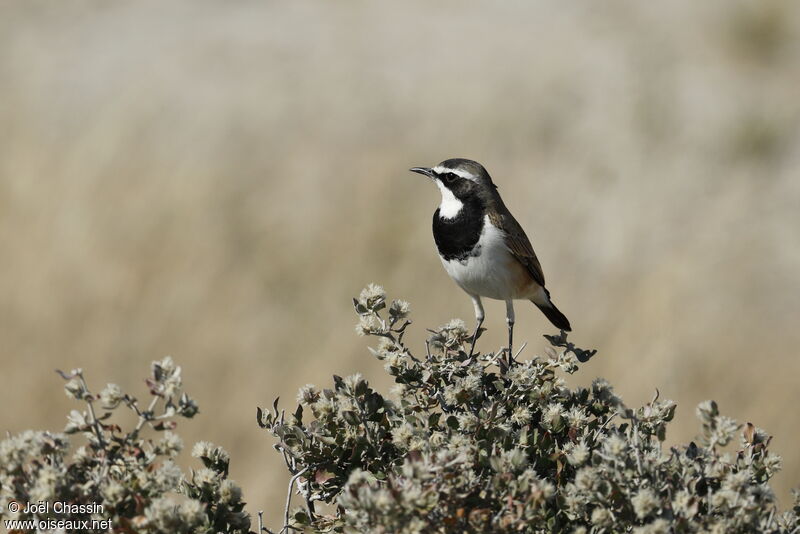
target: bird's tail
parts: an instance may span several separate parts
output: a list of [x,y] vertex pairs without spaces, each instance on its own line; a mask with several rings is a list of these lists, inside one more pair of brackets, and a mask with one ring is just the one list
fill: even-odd
[[555,326],[560,329],[568,332],[572,331],[568,318],[551,302],[549,292],[543,288],[547,299],[537,299],[543,302],[538,302],[532,298],[531,300],[543,313],[551,322]]

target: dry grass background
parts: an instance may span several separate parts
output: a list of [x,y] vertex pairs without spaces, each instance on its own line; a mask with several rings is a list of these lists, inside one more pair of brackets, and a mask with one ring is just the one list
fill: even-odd
[[[209,438],[232,451],[232,475],[242,484],[253,511],[263,507],[273,519],[281,506],[287,478],[268,438],[255,425],[254,410],[280,394],[288,403],[299,386],[358,371],[382,384],[383,371],[355,335],[349,297],[375,280],[416,308],[413,339],[421,343],[424,328],[457,315],[472,320],[469,300],[448,280],[434,253],[429,221],[439,197],[433,186],[405,170],[455,156],[475,158],[487,166],[539,252],[552,293],[575,327],[575,341],[601,351],[577,376],[578,383],[605,375],[631,405],[646,401],[656,388],[680,404],[670,442],[693,437],[695,403],[714,397],[726,413],[770,429],[786,465],[778,483],[782,498],[800,479],[800,387],[800,241],[800,3],[785,1],[585,2],[287,3],[283,2],[2,2],[0,8],[0,341],[2,349],[1,430],[60,427],[71,405],[53,368],[85,367],[94,387],[111,380],[138,392],[149,361],[170,354],[183,365],[188,386],[203,412],[182,430],[186,443]],[[533,307],[518,306],[518,335],[535,354],[550,327]],[[503,306],[490,302],[485,348],[504,342]]]

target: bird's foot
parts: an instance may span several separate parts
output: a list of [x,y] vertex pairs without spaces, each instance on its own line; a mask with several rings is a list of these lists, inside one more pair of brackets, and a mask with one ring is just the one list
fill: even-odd
[[501,375],[505,375],[507,372],[509,368],[509,366],[506,359],[504,359],[501,354],[501,357],[497,359],[496,363],[497,363],[499,370]]
[[516,364],[517,362],[513,354],[512,347],[510,346],[506,349],[507,360],[507,364],[509,368]]
[[499,369],[501,374],[505,374],[512,366],[518,364],[508,347],[502,347],[497,354],[494,360]]
[[479,326],[478,326],[472,336],[471,343],[470,351],[468,357],[468,361],[472,360],[475,350],[477,340],[480,336],[485,330]]

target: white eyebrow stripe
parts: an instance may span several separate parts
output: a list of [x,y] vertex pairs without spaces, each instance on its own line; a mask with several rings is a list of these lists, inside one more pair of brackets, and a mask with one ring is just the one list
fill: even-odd
[[472,181],[476,181],[476,177],[472,174],[468,172],[463,170],[446,168],[441,166],[437,166],[432,169],[436,174],[440,174],[451,173],[456,175],[462,178],[467,179]]

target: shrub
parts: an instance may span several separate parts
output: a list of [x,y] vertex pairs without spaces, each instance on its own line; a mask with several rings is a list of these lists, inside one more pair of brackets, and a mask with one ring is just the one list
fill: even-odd
[[[112,532],[145,533],[247,533],[250,523],[238,486],[227,478],[229,459],[227,452],[207,442],[197,443],[192,452],[204,465],[186,477],[174,461],[184,444],[174,432],[178,418],[192,418],[199,408],[182,389],[181,369],[168,357],[152,364],[152,373],[146,381],[151,398],[147,407],[142,407],[137,399],[125,393],[115,384],[108,384],[98,395],[90,392],[81,369],[59,374],[66,380],[66,395],[85,404],[85,410],[72,410],[63,433],[27,431],[0,441],[0,518],[19,521],[6,524],[10,531],[35,531],[34,521],[40,531]],[[116,410],[128,408],[136,414],[137,424],[125,432],[110,419]],[[50,510],[40,513],[9,512],[11,501],[19,504],[43,502],[50,504]],[[82,437],[81,443],[72,452],[67,434]],[[157,439],[144,438],[143,433],[148,428],[161,434]],[[55,508],[56,503],[68,503],[68,512]]]
[[[696,444],[664,448],[666,427],[675,414],[675,404],[656,395],[651,402],[637,409],[628,408],[603,379],[595,379],[589,388],[568,389],[563,378],[594,354],[568,342],[565,334],[547,337],[546,357],[506,365],[498,352],[469,356],[471,335],[458,319],[430,332],[424,356],[415,357],[402,340],[409,325],[409,304],[398,300],[387,305],[384,290],[371,284],[354,302],[360,334],[377,338],[376,347],[370,349],[396,383],[392,399],[374,390],[362,376],[334,377],[331,388],[301,387],[296,410],[288,417],[275,400],[270,411],[258,409],[258,424],[273,434],[291,475],[282,531],[398,533],[458,532],[599,533],[791,533],[800,531],[800,501],[781,513],[768,481],[780,468],[780,457],[769,451],[770,435],[749,423],[742,425],[722,414],[712,400],[696,407],[702,428]],[[40,530],[175,534],[249,533],[250,523],[239,487],[228,478],[229,454],[211,443],[199,442],[191,452],[204,465],[185,474],[174,462],[183,445],[175,430],[178,418],[193,418],[199,408],[182,389],[181,370],[169,357],[153,363],[147,383],[150,397],[147,407],[112,383],[96,394],[90,390],[80,369],[63,374],[66,394],[86,406],[70,413],[63,433],[27,431],[0,441],[0,519],[36,521]],[[60,502],[73,507],[70,511],[11,512],[10,503]],[[112,420],[118,410],[132,410],[137,421],[127,431]],[[290,515],[290,502],[295,486],[306,502]],[[324,513],[315,511],[316,502],[331,505]],[[79,521],[112,521],[78,527]],[[35,530],[19,523],[11,531]],[[80,439],[71,445],[68,434]]]
[[[604,379],[593,380],[591,387],[567,388],[562,373],[576,373],[579,362],[593,355],[567,342],[565,335],[548,337],[547,357],[498,367],[500,354],[488,353],[468,358],[470,335],[462,321],[453,321],[431,332],[424,355],[416,357],[402,341],[409,322],[407,302],[394,301],[388,306],[382,288],[371,285],[354,301],[358,334],[377,337],[377,346],[370,349],[396,382],[392,399],[374,390],[362,376],[334,377],[331,388],[301,387],[295,412],[288,416],[274,404],[271,411],[258,410],[258,424],[271,432],[306,505],[287,516],[283,531],[294,528],[315,532],[425,533],[440,532],[695,533],[796,532],[800,505],[780,513],[768,481],[780,468],[781,458],[769,451],[770,436],[749,423],[743,426],[721,414],[713,400],[700,404],[696,410],[702,426],[698,442],[669,448],[663,446],[667,424],[672,420],[677,405],[656,395],[651,402],[635,410],[627,407]],[[316,501],[336,506],[329,514],[314,513]],[[734,451],[723,449],[738,440]]]

